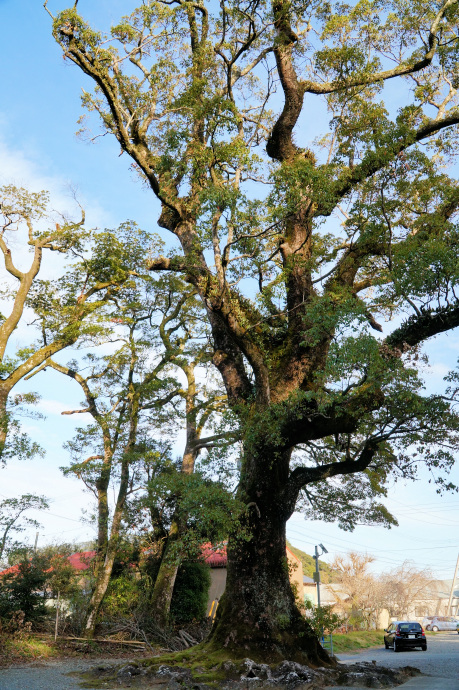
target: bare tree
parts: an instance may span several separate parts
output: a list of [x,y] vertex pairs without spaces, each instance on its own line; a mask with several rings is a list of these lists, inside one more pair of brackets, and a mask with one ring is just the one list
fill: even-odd
[[399,619],[408,617],[413,614],[412,611],[415,602],[426,599],[428,594],[428,589],[433,579],[431,571],[425,568],[418,568],[413,562],[406,560],[402,565],[381,576],[380,581],[383,587],[383,600],[386,608],[391,616]]
[[364,626],[366,630],[377,626],[379,612],[383,609],[382,596],[382,589],[378,577],[369,571],[369,566],[376,560],[372,555],[351,552],[343,556],[337,556],[331,565],[334,571],[334,583],[329,586],[336,598],[339,606],[346,614],[347,620],[350,625],[359,627]]

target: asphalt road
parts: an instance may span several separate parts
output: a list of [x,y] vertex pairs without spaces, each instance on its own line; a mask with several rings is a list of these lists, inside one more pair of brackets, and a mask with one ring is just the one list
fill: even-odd
[[420,669],[423,673],[439,677],[455,679],[459,690],[459,635],[455,632],[441,632],[427,636],[427,652],[417,649],[406,650],[395,653],[392,649],[386,650],[384,646],[356,653],[338,654],[338,659],[343,663],[352,663],[356,661],[370,661],[375,660],[377,664],[394,668],[409,665]]

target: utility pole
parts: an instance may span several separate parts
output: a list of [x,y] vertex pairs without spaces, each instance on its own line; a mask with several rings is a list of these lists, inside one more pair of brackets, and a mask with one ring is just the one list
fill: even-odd
[[[317,586],[317,603],[318,609],[321,605],[320,600],[320,581],[319,560],[319,556],[325,553],[328,553],[327,549],[321,544],[315,546],[315,554],[313,557],[315,560],[315,567],[316,567],[313,579]],[[323,551],[319,554],[318,547]]]
[[458,556],[454,576],[452,582],[450,594],[447,607],[446,614],[447,616],[452,614],[451,613],[452,602],[454,591],[454,589],[456,581],[459,568],[459,554]]
[[37,548],[38,539],[39,535],[39,533],[37,530],[36,534],[34,548],[34,553],[36,552]]

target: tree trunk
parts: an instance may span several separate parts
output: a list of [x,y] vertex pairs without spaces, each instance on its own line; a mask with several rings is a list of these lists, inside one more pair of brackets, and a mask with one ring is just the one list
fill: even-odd
[[2,458],[5,447],[8,430],[8,414],[7,407],[8,395],[10,391],[9,389],[2,385],[0,388],[0,459]]
[[290,582],[286,552],[286,522],[289,517],[282,502],[282,495],[288,470],[288,454],[275,456],[270,463],[265,457],[253,458],[243,465],[240,490],[247,507],[245,521],[249,538],[248,542],[240,529],[231,535],[228,546],[228,571],[226,589],[219,606],[215,624],[209,640],[211,646],[227,648],[234,657],[248,656],[254,660],[270,663],[285,659],[316,665],[331,664],[330,659],[319,643],[316,636],[298,609]]
[[90,638],[94,636],[98,613],[102,602],[105,596],[110,580],[116,554],[116,548],[109,546],[102,568],[99,571],[88,609],[87,617],[85,623],[84,636]]
[[[183,531],[186,527],[186,521],[182,518],[181,522],[176,514],[173,519],[170,527],[165,548],[162,554],[160,566],[153,590],[150,607],[150,614],[160,628],[165,628],[169,622],[171,601],[177,573],[181,563],[180,549],[177,543],[182,536]],[[196,460],[199,452],[196,448],[196,443],[199,439],[202,429],[198,429],[196,406],[196,387],[194,371],[195,367],[193,363],[181,367],[187,376],[186,411],[186,427],[187,439],[182,461],[181,472],[188,475],[193,474]]]
[[84,635],[91,639],[94,635],[98,613],[109,584],[117,551],[118,540],[127,492],[129,475],[129,461],[127,456],[122,460],[121,478],[117,501],[115,508],[104,560],[102,562],[100,558],[96,564],[96,579],[94,588],[89,605],[85,625]]
[[150,613],[156,624],[162,629],[167,627],[169,621],[171,601],[177,573],[181,563],[181,558],[177,548],[177,540],[180,534],[178,523],[174,520],[171,526],[155,583],[150,604]]

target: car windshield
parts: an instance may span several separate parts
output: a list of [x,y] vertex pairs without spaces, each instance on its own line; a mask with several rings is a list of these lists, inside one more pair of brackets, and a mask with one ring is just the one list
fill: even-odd
[[419,631],[421,630],[421,627],[419,623],[403,623],[399,625],[399,630],[400,632]]

